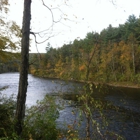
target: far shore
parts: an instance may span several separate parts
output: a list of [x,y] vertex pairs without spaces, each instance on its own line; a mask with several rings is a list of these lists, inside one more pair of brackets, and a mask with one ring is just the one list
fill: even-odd
[[[113,87],[125,89],[125,88],[130,89],[135,89],[136,91],[136,88],[139,92],[140,94],[140,84],[136,84],[131,82],[109,82],[107,83],[103,82],[99,82],[87,81],[90,83],[94,83],[92,84],[99,85],[99,84],[102,85],[103,84],[108,86]],[[85,81],[84,80],[80,80],[68,79],[62,79],[58,77],[48,77],[45,76],[41,78],[53,79],[57,79],[69,81],[76,82],[85,83]],[[33,75],[39,77],[41,76]]]
[[113,83],[107,83],[107,85],[117,87],[129,88],[133,88],[140,89],[140,84],[129,83],[125,82],[120,83],[118,82],[119,83],[115,82]]

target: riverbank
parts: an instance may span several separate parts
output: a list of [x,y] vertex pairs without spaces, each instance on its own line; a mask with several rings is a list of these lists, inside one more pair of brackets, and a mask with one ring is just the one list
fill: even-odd
[[[98,87],[99,86],[103,85],[111,87],[118,88],[127,89],[138,90],[140,94],[140,84],[138,84],[130,82],[111,82],[107,83],[101,82],[96,81],[98,82],[90,81],[86,82],[88,83],[92,83],[96,86]],[[84,80],[75,80],[69,79],[68,81],[78,82],[82,83],[86,83],[85,82]],[[57,79],[59,79],[58,77]],[[64,80],[63,78],[62,80]]]
[[[120,88],[124,90],[127,89],[133,90],[140,93],[140,84],[135,83],[131,82],[127,81],[129,82],[112,82],[104,83],[106,82],[101,82],[95,81],[97,82],[92,81],[88,81],[88,83],[92,83],[96,86],[103,85],[110,86],[108,87]],[[48,79],[52,79],[56,80],[54,79],[69,81],[74,82],[85,83],[85,81],[83,80],[79,80],[69,79],[65,79],[58,77],[49,77],[37,75],[32,74],[32,75],[43,78]]]
[[140,89],[140,84],[138,84],[130,82],[110,82],[112,83],[108,83],[106,84],[111,86],[118,87],[123,87],[132,88],[136,88]]

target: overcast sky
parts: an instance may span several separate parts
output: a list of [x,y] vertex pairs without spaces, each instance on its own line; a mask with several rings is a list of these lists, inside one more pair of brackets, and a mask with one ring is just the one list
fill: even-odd
[[[109,0],[44,0],[44,1],[48,7],[53,8],[58,7],[61,9],[56,9],[52,10],[54,15],[54,20],[59,20],[62,15],[63,19],[53,27],[53,30],[46,30],[48,31],[41,34],[42,36],[45,34],[45,38],[37,38],[39,42],[40,42],[44,40],[49,36],[53,36],[48,41],[42,44],[38,45],[37,46],[40,53],[44,52],[45,54],[45,49],[47,45],[48,42],[50,42],[51,46],[55,48],[61,47],[64,44],[66,44],[73,40],[77,38],[84,38],[88,32],[90,32],[94,31],[99,32],[105,28],[107,28],[110,23],[113,27],[117,27],[119,24],[123,24],[128,18],[128,16],[133,14],[137,17],[139,17],[140,13],[140,0],[114,0],[114,4]],[[43,6],[41,0],[32,0],[32,4],[31,11],[32,15],[31,24],[31,30],[34,32],[38,32],[47,29],[52,25],[51,21],[52,21],[50,12],[47,8]],[[10,12],[8,18],[11,20],[15,21],[18,25],[22,26],[23,6],[23,0],[10,0]],[[31,46],[31,52],[37,52],[34,41],[34,37],[32,35],[31,37],[32,41]]]

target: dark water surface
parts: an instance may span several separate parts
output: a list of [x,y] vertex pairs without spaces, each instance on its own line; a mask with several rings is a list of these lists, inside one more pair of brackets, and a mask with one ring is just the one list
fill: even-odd
[[[112,88],[112,90],[106,94],[102,94],[96,93],[96,97],[104,102],[112,103],[111,104],[115,107],[114,108],[103,108],[103,112],[108,121],[108,125],[103,128],[101,128],[101,132],[104,133],[108,131],[117,133],[122,136],[127,140],[140,140],[140,91],[135,89],[133,89]],[[28,79],[28,87],[26,103],[29,107],[33,105],[35,105],[37,100],[42,100],[46,94],[54,94],[70,92],[70,93],[74,91],[77,95],[77,93],[82,91],[82,86],[80,83],[72,82],[66,82],[61,80],[53,79],[47,79],[35,77],[29,74]],[[5,90],[0,91],[3,94],[7,94],[5,95],[10,96],[12,94],[17,94],[18,91],[19,73],[3,73],[5,74],[0,74],[0,88],[6,87],[5,88]],[[65,105],[65,109],[61,110],[60,112],[60,116],[57,121],[60,127],[64,127],[64,130],[68,124],[74,124],[74,122],[78,121],[79,117],[78,118],[79,112],[79,107],[72,105],[67,104],[68,100],[63,100],[66,102]],[[93,116],[97,122],[101,123],[102,121],[98,111],[93,112]],[[80,135],[85,137],[85,131],[86,121],[83,121],[80,129],[81,131]],[[116,139],[116,137],[107,137],[108,140]],[[96,139],[104,139],[103,137],[99,137]],[[72,113],[70,113],[74,111],[75,113],[73,116]],[[116,107],[119,107],[119,109],[113,109]],[[83,120],[85,120],[84,116],[83,115]]]

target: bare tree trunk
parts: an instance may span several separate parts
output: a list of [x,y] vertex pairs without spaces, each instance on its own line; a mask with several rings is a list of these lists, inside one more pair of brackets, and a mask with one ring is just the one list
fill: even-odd
[[95,44],[95,47],[90,56],[90,53],[88,53],[87,64],[85,64],[86,66],[86,78],[85,76],[86,79],[84,80],[88,81],[89,80],[90,68],[91,63],[95,53],[97,49],[97,45],[99,44]]
[[15,118],[16,120],[15,129],[18,135],[20,136],[22,131],[23,120],[25,115],[25,109],[26,95],[28,82],[28,78],[29,58],[29,40],[30,28],[31,12],[30,14],[31,4],[31,0],[24,0],[24,9],[23,18],[22,33],[21,50],[21,56],[20,73],[19,86],[17,100],[16,114]]
[[134,43],[132,43],[132,53],[133,65],[133,73],[135,74],[136,73],[135,70],[135,54]]
[[89,64],[87,65],[86,66],[86,81],[90,80],[89,79],[90,69],[90,64]]

